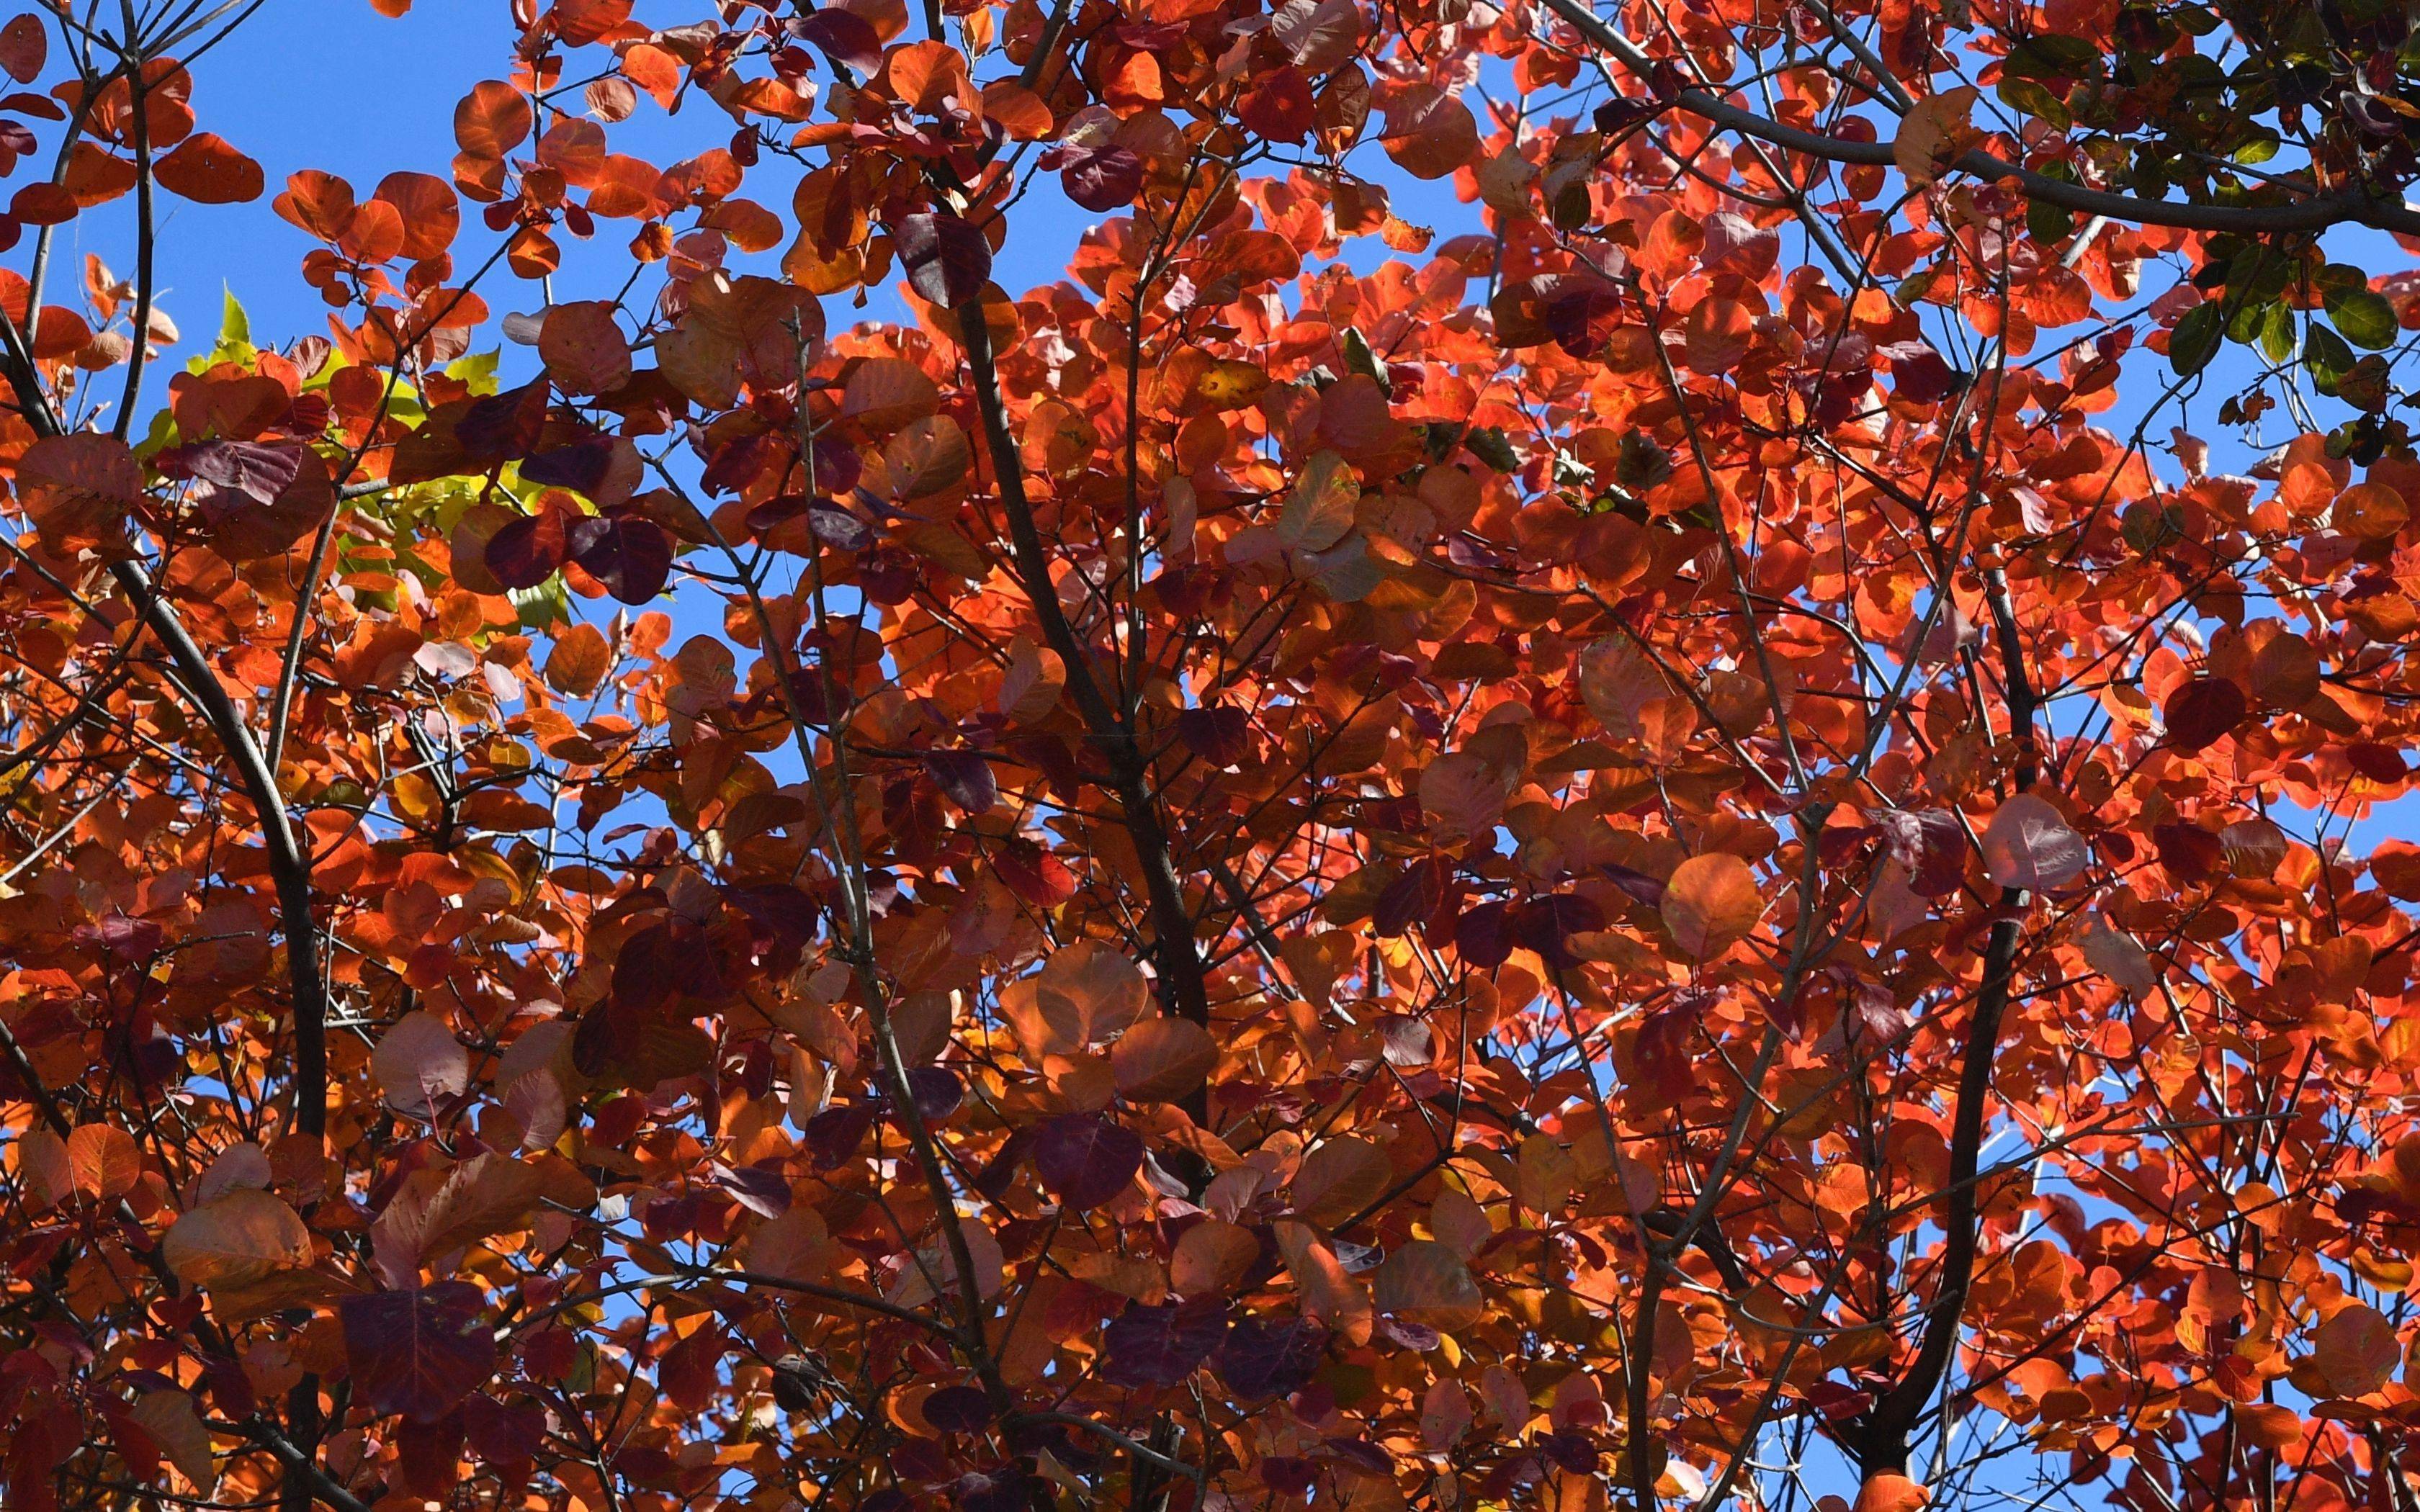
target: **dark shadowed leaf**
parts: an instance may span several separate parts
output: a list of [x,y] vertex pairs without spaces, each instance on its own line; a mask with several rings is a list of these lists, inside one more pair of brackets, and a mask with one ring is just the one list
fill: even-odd
[[1175,720],[1176,736],[1185,747],[1211,765],[1224,769],[1237,767],[1251,757],[1249,714],[1242,708],[1210,703],[1180,712]]
[[583,518],[569,530],[566,542],[569,556],[624,603],[645,604],[661,592],[669,577],[673,546],[665,530],[649,520],[618,516]]
[[1218,1348],[1215,1364],[1218,1375],[1240,1397],[1260,1398],[1290,1395],[1308,1384],[1324,1358],[1330,1330],[1304,1318],[1274,1322],[1248,1317],[1237,1321]]
[[897,221],[892,230],[900,261],[915,292],[935,303],[954,308],[978,297],[990,274],[992,255],[980,229],[959,216],[920,212]]
[[1513,928],[1518,943],[1535,951],[1551,965],[1568,970],[1578,964],[1567,947],[1572,934],[1603,930],[1606,926],[1603,910],[1591,900],[1576,893],[1560,893],[1533,899],[1520,909]]
[[857,75],[861,81],[870,78],[881,69],[883,57],[882,40],[870,23],[849,10],[826,7],[790,23],[791,35],[818,48],[830,59]]
[[474,1284],[447,1281],[428,1288],[352,1295],[342,1300],[339,1309],[348,1364],[355,1390],[380,1414],[402,1412],[422,1423],[437,1422],[491,1377],[498,1355],[493,1333],[483,1320],[484,1295]]
[[1081,1211],[1099,1207],[1125,1189],[1141,1168],[1144,1148],[1140,1137],[1119,1123],[1094,1115],[1073,1114],[1057,1117],[1042,1126],[1032,1154],[1034,1169],[1045,1186],[1067,1208]]
[[539,585],[560,568],[566,545],[559,517],[551,513],[516,517],[499,529],[487,545],[484,560],[490,574],[507,589],[526,589]]
[[2166,731],[2164,744],[2190,754],[2206,748],[2233,732],[2250,712],[2248,700],[2241,687],[2230,677],[2201,677],[2189,681],[2170,696],[2162,713]]
[[456,439],[471,460],[482,466],[492,466],[525,456],[535,447],[544,425],[550,393],[549,384],[541,380],[473,402],[455,425]]
[[965,1085],[954,1072],[940,1066],[918,1066],[908,1070],[906,1078],[919,1115],[929,1122],[946,1119],[964,1103]]
[[1229,1306],[1221,1298],[1206,1298],[1150,1306],[1134,1302],[1103,1330],[1106,1359],[1098,1371],[1101,1380],[1122,1386],[1174,1386],[1192,1374],[1226,1336]]
[[922,1410],[926,1422],[940,1431],[971,1433],[984,1431],[994,1419],[989,1401],[981,1388],[966,1385],[954,1385],[936,1391],[924,1399]]
[[1462,913],[1454,925],[1454,945],[1463,963],[1475,969],[1492,969],[1507,961],[1514,943],[1512,911],[1506,903],[1492,901],[1476,904]]
[[999,799],[999,789],[991,766],[982,752],[959,748],[927,750],[923,763],[935,782],[953,802],[971,815],[987,812]]
[[767,1218],[778,1217],[789,1209],[793,1197],[789,1181],[778,1172],[756,1166],[725,1167],[718,1164],[712,1167],[712,1180],[745,1208]]

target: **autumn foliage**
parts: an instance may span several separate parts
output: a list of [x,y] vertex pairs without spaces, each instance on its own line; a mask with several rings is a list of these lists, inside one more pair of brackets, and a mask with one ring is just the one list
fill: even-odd
[[[515,45],[462,78],[453,160],[271,182],[211,104],[211,51],[254,6],[44,0],[0,27],[0,1500],[12,1508],[1064,1508],[1893,1512],[2065,1500],[2151,1512],[2420,1508],[2420,847],[2402,840],[2420,701],[2420,460],[2408,426],[2420,31],[2381,0],[2234,9],[2170,0],[508,0]],[[324,331],[178,330],[156,284],[177,202],[249,206],[289,225]]]

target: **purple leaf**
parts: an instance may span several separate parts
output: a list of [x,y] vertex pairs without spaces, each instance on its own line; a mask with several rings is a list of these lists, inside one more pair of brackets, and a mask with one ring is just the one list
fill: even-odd
[[1175,735],[1185,747],[1211,765],[1221,769],[1238,767],[1250,758],[1249,718],[1245,709],[1215,704],[1183,710],[1174,720]]
[[711,1167],[714,1182],[730,1194],[740,1205],[764,1217],[779,1217],[790,1208],[793,1194],[788,1180],[777,1173],[755,1166],[725,1167],[718,1163]]
[[1061,172],[1063,191],[1078,207],[1103,214],[1130,203],[1141,188],[1144,165],[1140,157],[1129,149],[1113,144],[1093,147],[1063,143],[1042,155],[1038,165]]
[[1105,1360],[1097,1374],[1109,1384],[1133,1387],[1178,1385],[1201,1366],[1227,1334],[1228,1307],[1222,1299],[1206,1298],[1177,1304],[1148,1305],[1133,1302],[1103,1330]]
[[1559,347],[1575,358],[1586,359],[1604,347],[1619,323],[1621,300],[1612,287],[1593,281],[1567,282],[1544,300],[1541,312],[1542,321]]
[[612,439],[601,435],[591,435],[576,441],[531,455],[520,465],[520,477],[526,482],[568,488],[593,495],[603,481],[613,454]]
[[215,440],[188,448],[182,460],[194,478],[265,504],[273,502],[297,480],[302,458],[302,447],[296,445]]
[[909,1093],[919,1115],[929,1123],[948,1118],[963,1104],[965,1098],[964,1085],[955,1072],[944,1067],[920,1066],[908,1070],[906,1074]]
[[561,564],[563,541],[558,520],[548,515],[520,517],[506,523],[490,538],[485,551],[485,564],[497,580],[511,590],[535,588],[555,573]]
[[893,224],[892,233],[898,255],[911,287],[928,301],[954,309],[979,297],[991,272],[991,253],[980,229],[956,215],[920,213],[905,217]]
[[550,393],[548,381],[540,379],[516,389],[474,401],[456,424],[456,440],[473,460],[486,467],[523,458],[536,445],[544,426]]
[[1955,815],[1944,810],[1915,810],[1881,808],[1869,815],[1882,834],[1887,854],[1911,872],[1910,889],[1924,897],[1938,897],[1955,891],[1962,880],[1967,845],[1965,835]]
[[927,1423],[941,1431],[971,1433],[980,1432],[991,1424],[993,1415],[988,1398],[981,1389],[965,1384],[939,1388],[924,1399],[921,1410]]
[[1392,1479],[1395,1465],[1385,1450],[1364,1439],[1328,1436],[1324,1442],[1325,1453],[1349,1468],[1374,1477]]
[[824,1170],[835,1169],[850,1158],[873,1123],[877,1108],[870,1101],[831,1105],[811,1118],[802,1132],[816,1168]]
[[1069,1210],[1085,1211],[1101,1206],[1126,1189],[1141,1167],[1144,1147],[1140,1137],[1122,1125],[1094,1115],[1071,1114],[1053,1119],[1041,1127],[1032,1153],[1033,1166],[1044,1185]]
[[485,1297],[476,1285],[449,1281],[429,1288],[360,1294],[343,1298],[338,1309],[351,1379],[378,1414],[403,1412],[421,1424],[439,1421],[492,1376],[498,1354],[493,1331],[484,1323]]
[[1535,898],[1521,908],[1513,931],[1520,944],[1537,952],[1551,967],[1567,970],[1575,966],[1579,960],[1569,952],[1567,943],[1572,934],[1604,930],[1606,922],[1602,909],[1592,901],[1576,893],[1559,893]]
[[819,9],[789,23],[792,35],[817,47],[837,65],[853,72],[861,81],[872,77],[883,64],[883,47],[878,34],[869,22],[850,11],[830,8]]
[[1444,879],[1435,860],[1423,856],[1382,890],[1374,908],[1373,932],[1380,938],[1391,938],[1403,935],[1413,922],[1432,917],[1444,897]]
[[626,517],[596,517],[582,519],[568,532],[567,545],[571,558],[624,603],[642,605],[661,592],[668,579],[672,557],[671,540],[664,530],[651,521]]
[[999,799],[999,787],[988,762],[981,752],[958,748],[927,750],[923,763],[938,787],[956,805],[970,814],[979,815],[988,811]]
[[1455,922],[1454,944],[1463,964],[1477,969],[1492,969],[1507,961],[1513,945],[1511,910],[1504,902],[1484,902],[1466,910]]
[[1237,1321],[1218,1348],[1215,1365],[1220,1378],[1240,1396],[1250,1398],[1288,1396],[1309,1383],[1324,1357],[1330,1332],[1321,1325],[1300,1318],[1275,1323],[1249,1318]]
[[1600,872],[1619,889],[1635,901],[1650,908],[1660,908],[1666,889],[1664,883],[1646,873],[1618,863],[1606,862],[1599,865]]

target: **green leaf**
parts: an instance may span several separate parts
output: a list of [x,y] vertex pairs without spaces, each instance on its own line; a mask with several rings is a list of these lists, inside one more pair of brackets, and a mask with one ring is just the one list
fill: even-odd
[[2035,199],[2028,202],[2026,216],[2027,231],[2035,240],[2047,246],[2065,239],[2074,231],[2074,216],[2071,211],[2043,200]]
[[2272,363],[2283,363],[2292,359],[2299,346],[2294,312],[2283,301],[2268,306],[2262,318],[2257,339],[2259,351]]
[[2314,322],[2308,325],[2304,332],[2303,363],[2323,393],[2333,393],[2338,381],[2355,363],[2354,353],[2342,338],[2325,326]]
[[1497,472],[1507,474],[1519,471],[1521,462],[1501,427],[1491,426],[1472,429],[1464,440],[1464,444],[1472,454]]
[[218,336],[220,345],[252,345],[252,338],[247,314],[229,287],[224,285],[224,306],[222,325]]
[[[1356,326],[1347,326],[1342,335],[1341,344],[1345,363],[1349,371],[1371,378],[1384,393],[1391,393],[1391,382],[1385,364],[1379,361],[1367,340]],[[492,368],[493,354],[489,358]]]
[[2397,338],[2399,324],[2393,305],[2384,296],[2365,287],[2324,296],[2326,312],[2337,330],[2353,345],[2374,350],[2391,347]]
[[2206,367],[2217,352],[2225,331],[2225,316],[2222,301],[2206,301],[2185,314],[2169,335],[2169,357],[2175,371],[2181,376],[2192,376]]
[[2096,80],[2104,74],[2101,51],[2079,38],[2042,34],[2020,41],[2010,52],[2003,67],[2004,77],[2044,79],[2065,78]]
[[542,631],[569,620],[567,591],[559,574],[532,588],[508,590],[508,595],[516,609],[519,622],[524,628]]
[[2001,99],[2013,109],[2038,117],[2058,130],[2065,131],[2073,124],[2073,118],[2063,100],[2037,80],[2005,75],[1996,87]]
[[212,350],[188,361],[188,371],[199,375],[221,363],[249,363],[257,354],[252,342],[248,316],[230,290],[226,289],[225,299],[222,324]]

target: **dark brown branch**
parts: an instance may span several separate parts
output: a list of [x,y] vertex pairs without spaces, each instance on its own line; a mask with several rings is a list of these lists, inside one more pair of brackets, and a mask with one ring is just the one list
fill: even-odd
[[[1948,166],[1985,182],[2012,182],[2029,200],[2120,223],[2253,235],[2318,230],[2349,224],[2420,235],[2420,212],[2397,199],[2382,197],[2363,186],[2280,205],[2227,206],[2141,198],[2055,179],[1976,148],[1961,155]],[[1742,134],[1793,151],[1844,164],[1893,167],[1897,162],[1893,141],[1855,142],[1781,124],[1704,89],[1683,88],[1659,101]],[[1551,9],[1642,81],[1652,80],[1656,61],[1591,9],[1586,0],[1544,0]]]
[[[325,1034],[328,997],[318,961],[318,934],[311,914],[310,860],[292,828],[274,777],[243,717],[175,609],[140,562],[130,560],[113,563],[111,573],[171,656],[178,684],[209,721],[256,810],[279,903],[280,929],[286,941],[295,1037],[294,1097],[290,1116],[296,1128],[315,1137],[324,1134],[327,1104]],[[28,424],[39,437],[62,434],[21,333],[4,311],[0,313],[0,366]]]
[[[1962,1053],[1962,1067],[1950,1142],[1949,1179],[1941,1223],[1946,1238],[1916,1360],[1859,1425],[1854,1439],[1864,1473],[1906,1471],[1914,1430],[1947,1373],[1961,1332],[1979,1241],[1981,1184],[1977,1179],[1998,1040],[2010,992],[2028,894],[2022,888],[2005,887],[1984,954],[1982,980]],[[2019,754],[2015,792],[2029,790],[2039,771],[2033,722],[2038,706],[2005,579],[1995,568],[1987,573],[1988,600],[1995,627],[2012,733]]]
[[976,299],[955,310],[1000,497],[1007,517],[1016,572],[1049,645],[1064,664],[1067,685],[1089,733],[1109,764],[1122,821],[1141,862],[1155,938],[1155,960],[1164,1011],[1205,1026],[1209,1018],[1206,974],[1167,835],[1151,791],[1148,757],[1135,732],[1108,700],[1094,675],[1091,658],[1063,614],[1025,487],[1019,449],[1010,430],[982,302]]

